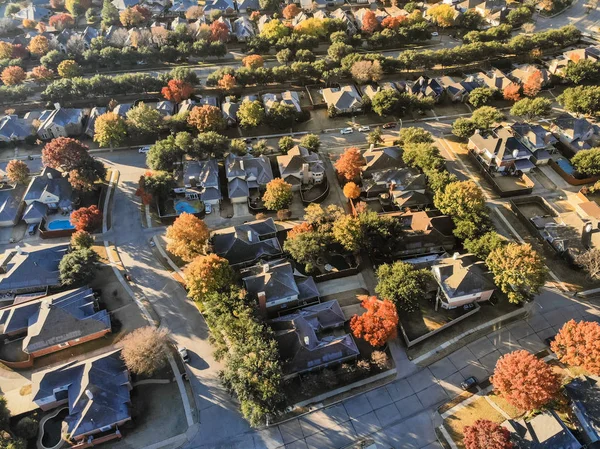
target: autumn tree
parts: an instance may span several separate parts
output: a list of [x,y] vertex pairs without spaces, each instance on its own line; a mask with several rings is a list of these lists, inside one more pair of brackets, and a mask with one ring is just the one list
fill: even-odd
[[226,125],[221,109],[215,106],[209,105],[203,105],[201,106],[195,106],[191,111],[188,118],[188,123],[198,129],[199,132],[218,131],[225,129]]
[[292,4],[287,5],[282,11],[283,17],[289,20],[294,18],[296,16],[301,12],[301,9],[296,5],[292,3]]
[[167,250],[187,262],[191,262],[198,256],[204,253],[205,245],[209,237],[209,231],[204,221],[191,214],[184,212],[178,216],[174,223],[167,228],[166,236],[169,241],[167,246]]
[[363,16],[362,21],[362,28],[361,26],[362,31],[368,34],[373,34],[379,27],[379,23],[375,14],[371,9],[367,9]]
[[1,74],[0,78],[5,85],[9,86],[21,84],[25,80],[27,76],[25,71],[21,67],[17,66],[9,66],[4,69]]
[[237,113],[237,116],[240,126],[245,127],[255,127],[260,125],[264,121],[265,115],[265,111],[263,105],[258,101],[244,101],[240,106]]
[[444,3],[439,3],[427,9],[427,14],[432,18],[434,23],[440,27],[445,28],[450,27],[454,25],[454,19],[455,9],[451,5]]
[[493,375],[490,379],[495,391],[512,405],[524,411],[530,411],[542,407],[555,397],[561,386],[559,375],[553,372],[551,368],[547,363],[525,350],[519,350],[504,355],[498,360]]
[[470,426],[465,426],[463,430],[463,443],[466,449],[513,449],[514,445],[511,441],[510,432],[504,427],[495,422],[485,419],[478,419]]
[[88,147],[84,145],[79,141],[75,139],[66,137],[59,137],[52,140],[45,145],[42,151],[42,163],[46,166],[56,169],[60,169],[66,172],[78,167],[83,159],[91,158],[88,152]]
[[94,141],[102,147],[118,147],[124,143],[127,137],[127,125],[125,119],[115,112],[106,112],[96,118],[94,125]]
[[367,164],[360,151],[357,147],[349,147],[344,150],[344,152],[336,162],[335,164],[335,168],[339,176],[348,181],[353,181],[358,179],[362,169],[360,168]]
[[360,188],[353,182],[350,182],[346,183],[343,189],[344,196],[349,199],[355,199],[359,197],[361,192]]
[[39,84],[44,84],[50,82],[54,77],[54,72],[50,69],[43,66],[37,66],[32,69],[30,76]]
[[383,71],[380,62],[376,61],[362,60],[363,61],[358,61],[353,64],[350,71],[354,80],[360,83],[375,82],[379,81],[383,75]]
[[230,91],[231,90],[235,87],[237,82],[235,77],[229,74],[224,74],[222,78],[218,80],[217,85],[222,89],[226,91]]
[[596,248],[593,248],[577,256],[575,262],[585,270],[589,278],[593,280],[597,280],[600,279],[600,249]]
[[521,99],[521,87],[519,84],[515,83],[511,83],[506,87],[504,89],[502,93],[503,93],[503,98],[506,100],[513,101],[517,101]]
[[192,85],[184,81],[180,80],[171,79],[166,86],[162,88],[161,93],[165,99],[179,103],[185,100],[190,98],[194,92],[194,89]]
[[548,270],[541,256],[534,250],[530,244],[525,244],[509,243],[509,244],[499,247],[492,251],[486,260],[487,265],[493,274],[495,283],[506,294],[511,303],[520,303],[525,302],[527,298],[537,294],[546,281]]
[[350,325],[353,335],[357,338],[362,338],[374,347],[380,347],[384,345],[391,339],[395,338],[397,334],[398,318],[396,308],[392,302],[387,300],[380,301],[377,297],[372,296],[364,298],[361,302],[361,306],[367,311],[361,315],[355,315],[351,318]]
[[[12,57],[13,51],[13,45],[7,42],[1,41],[0,42],[0,59],[9,59]],[[35,39],[35,37],[31,40]]]
[[553,351],[561,362],[567,365],[580,367],[595,375],[600,375],[600,324],[596,322],[583,321],[577,322],[573,319],[564,324],[556,335],[550,346]]
[[30,170],[26,163],[22,161],[18,160],[12,160],[7,163],[6,169],[6,175],[12,183],[20,184],[24,184],[28,181]]
[[381,23],[382,27],[385,28],[393,30],[398,30],[403,23],[407,20],[406,16],[386,16]]
[[63,78],[72,78],[78,76],[80,73],[80,68],[76,61],[72,60],[63,60],[58,66],[57,71],[59,75]]
[[80,230],[91,232],[100,228],[102,224],[102,213],[95,204],[91,206],[80,208],[71,213],[70,221],[77,231],[82,231]]
[[63,31],[64,29],[73,27],[75,22],[71,15],[64,13],[51,16],[48,22],[50,26],[54,27],[58,31]]
[[79,230],[74,233],[71,237],[70,243],[72,248],[78,249],[91,248],[94,243],[94,237],[88,232],[84,230]]
[[288,208],[291,203],[293,198],[292,187],[291,185],[280,178],[275,178],[267,184],[265,193],[262,198],[265,206],[267,209],[276,211]]
[[360,250],[363,239],[363,229],[359,219],[351,215],[343,215],[333,223],[332,232],[333,237],[342,247],[348,251],[356,253]]
[[417,309],[419,301],[427,291],[428,283],[433,280],[431,272],[426,269],[416,269],[413,265],[399,261],[392,264],[383,264],[379,266],[376,272],[378,283],[375,290],[379,297],[392,301],[396,306],[399,311],[412,311]]
[[197,256],[191,263],[187,265],[184,271],[185,275],[186,287],[188,291],[188,296],[195,301],[202,301],[206,295],[217,292],[224,292],[228,290],[234,282],[234,273],[227,260],[215,254]]
[[132,8],[128,8],[124,10],[119,14],[119,18],[122,25],[126,27],[132,27],[137,26],[141,24],[147,20],[147,16],[144,15],[144,8],[139,6],[140,5],[136,5]]
[[90,8],[91,4],[91,0],[65,0],[65,7],[69,12],[72,16],[77,17],[83,14]]
[[123,347],[121,353],[121,357],[129,370],[134,373],[140,375],[150,376],[157,371],[167,365],[168,359],[168,335],[166,329],[158,329],[152,326],[146,326],[135,330],[124,337],[122,341]]
[[542,87],[543,81],[542,74],[540,70],[536,70],[527,77],[523,84],[523,92],[525,96],[531,97],[535,97],[540,91]]
[[211,37],[212,41],[219,41],[223,43],[227,42],[229,38],[229,30],[227,26],[224,22],[215,21],[210,25]]
[[[264,66],[264,59],[262,56],[254,54],[255,55],[249,55],[242,59],[242,64],[246,67],[251,70],[255,70],[256,69]],[[293,4],[289,6],[295,6]]]
[[30,41],[28,47],[29,51],[34,55],[38,57],[43,56],[48,53],[49,49],[49,43],[47,38],[43,35],[35,35]]

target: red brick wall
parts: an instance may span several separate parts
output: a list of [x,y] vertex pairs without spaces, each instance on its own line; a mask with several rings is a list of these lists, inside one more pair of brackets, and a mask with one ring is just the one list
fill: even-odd
[[62,350],[74,346],[90,341],[100,338],[109,333],[111,329],[107,329],[100,332],[83,337],[77,342],[73,340],[69,342],[69,346],[60,347],[59,345],[55,345],[38,351],[36,351],[30,354],[32,358],[38,357]]

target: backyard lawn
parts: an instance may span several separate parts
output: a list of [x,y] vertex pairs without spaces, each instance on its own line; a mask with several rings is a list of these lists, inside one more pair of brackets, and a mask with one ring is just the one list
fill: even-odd
[[448,416],[443,423],[444,426],[453,440],[459,448],[463,449],[465,447],[462,443],[464,426],[472,425],[477,419],[485,419],[499,423],[505,421],[504,417],[489,404],[484,397],[482,397],[472,402],[452,415]]

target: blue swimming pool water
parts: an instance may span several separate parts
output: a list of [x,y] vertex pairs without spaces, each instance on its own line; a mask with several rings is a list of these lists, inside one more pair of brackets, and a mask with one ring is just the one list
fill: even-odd
[[574,168],[568,160],[564,158],[559,158],[556,162],[562,170],[566,173],[570,175],[572,175],[575,169]]
[[196,200],[193,201],[181,200],[176,202],[174,206],[175,209],[178,215],[184,212],[193,214],[201,212],[200,201]]
[[46,224],[46,228],[49,230],[68,230],[76,228],[70,223],[70,220],[66,219],[64,220],[55,220],[50,222]]

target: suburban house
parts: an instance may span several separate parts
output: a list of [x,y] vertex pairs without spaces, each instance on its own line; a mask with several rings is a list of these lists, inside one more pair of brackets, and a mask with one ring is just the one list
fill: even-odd
[[121,103],[114,107],[115,108],[111,111],[114,113],[126,119],[126,115],[128,111],[134,107],[133,103]]
[[238,102],[232,101],[232,97],[226,97],[224,102],[222,102],[221,107],[224,118],[228,126],[236,126],[238,122],[237,115],[240,105]]
[[367,163],[360,169],[362,170],[361,177],[364,179],[372,178],[373,174],[377,172],[395,168],[401,168],[406,166],[402,159],[402,150],[398,147],[392,146],[390,147],[370,148],[363,153],[363,157]]
[[260,5],[258,0],[238,0],[236,1],[237,5],[237,9],[240,14],[243,14],[248,13],[252,11],[260,11]]
[[173,114],[175,110],[175,103],[170,101],[160,101],[156,103],[155,109],[163,116],[168,116],[173,115]]
[[100,338],[111,331],[111,323],[109,314],[107,310],[98,310],[98,304],[92,289],[87,287],[84,287],[17,304],[0,310],[0,326],[1,332],[0,339],[19,339],[22,345],[22,351],[33,358],[45,355],[80,344]]
[[487,273],[484,262],[480,261],[474,256],[469,254],[461,255],[455,252],[452,257],[448,257],[440,260],[432,267],[432,272],[435,279],[438,284],[438,289],[436,297],[436,308],[440,305],[446,309],[453,309],[465,305],[490,300],[495,289],[495,286]]
[[32,20],[37,22],[41,21],[51,15],[51,11],[45,8],[31,4],[30,4],[13,15],[13,18],[19,20]]
[[[330,13],[330,17],[333,19],[339,19],[345,24],[346,28],[346,33],[349,35],[353,35],[358,32],[358,28],[354,20],[352,13],[341,8],[339,8]],[[307,7],[302,7],[306,9],[310,9],[313,7],[311,6]],[[307,2],[311,5],[312,5],[312,2]]]
[[558,141],[552,133],[540,125],[521,122],[518,122],[510,126],[515,136],[530,150],[533,155],[532,161],[537,165],[547,164],[551,158],[551,154],[556,152],[554,145]]
[[19,221],[24,205],[22,201],[22,189],[15,187],[5,184],[7,185],[0,185],[0,227],[12,227]]
[[369,8],[361,8],[353,12],[355,21],[358,26],[362,31],[363,27],[363,22],[365,14],[369,11],[374,12],[375,16],[380,24],[387,16],[388,18],[388,14],[385,10],[377,9],[373,10]]
[[210,11],[216,10],[221,12],[225,14],[234,14],[236,11],[235,6],[235,2],[232,0],[207,0],[204,7],[204,11],[205,15],[210,15]]
[[273,319],[268,322],[273,330],[280,349],[284,378],[288,379],[300,374],[321,369],[355,359],[359,356],[359,351],[353,338],[350,334],[339,334],[345,323],[345,317],[337,301],[333,300],[303,308],[293,313]]
[[317,153],[312,153],[307,149],[296,144],[286,155],[277,156],[277,161],[282,179],[292,185],[292,190],[300,190],[301,187],[313,184],[320,184],[325,178],[325,167],[320,157]]
[[392,217],[400,222],[404,233],[401,241],[401,245],[394,253],[395,256],[403,259],[435,254],[442,254],[453,250],[456,244],[456,239],[453,234],[454,224],[450,216],[441,214],[438,210],[430,210],[423,211],[396,212],[388,215]]
[[240,273],[246,290],[249,296],[256,301],[261,312],[267,316],[273,316],[279,312],[305,306],[312,303],[319,302],[319,292],[313,278],[305,276],[295,270],[290,262],[284,259],[280,259],[259,264],[243,269]]
[[198,105],[197,101],[193,99],[187,99],[185,100],[184,100],[178,104],[178,113],[180,113],[191,112],[191,111],[194,107]]
[[425,76],[421,76],[415,81],[407,84],[407,92],[420,98],[424,98],[426,97],[431,98],[436,102],[440,100],[443,93],[444,89],[437,80]]
[[534,65],[530,64],[526,64],[518,66],[512,71],[511,71],[509,76],[515,81],[521,84],[525,84],[530,80],[539,75],[541,82],[541,86],[547,86],[550,82],[550,75],[548,71],[544,68],[540,68]]
[[562,114],[554,120],[551,130],[558,139],[574,153],[583,150],[589,149],[595,146],[598,139],[598,131],[596,126],[591,123],[584,117],[577,117],[567,114]]
[[569,383],[565,385],[565,392],[567,396],[571,401],[571,415],[575,417],[581,434],[587,447],[597,447],[600,437],[600,388],[598,384],[598,377],[594,378],[585,376],[581,376],[574,379]]
[[285,91],[279,94],[267,93],[262,95],[262,101],[265,108],[265,112],[268,113],[272,106],[276,103],[282,103],[290,105],[294,107],[297,112],[301,112],[300,99],[298,92],[294,91]]
[[488,23],[493,26],[497,26],[504,22],[508,13],[507,5],[506,4],[506,0],[486,0],[475,7],[475,11],[485,18]]
[[264,189],[269,182],[274,179],[269,159],[263,155],[256,157],[250,155],[238,156],[230,153],[225,160],[225,170],[228,182],[228,196],[232,203],[243,203],[248,201],[249,197],[254,196]]
[[472,76],[464,80],[448,76],[444,76],[436,79],[439,85],[443,87],[446,97],[453,102],[466,102],[470,93],[476,88],[480,87],[480,84]]
[[68,250],[69,244],[64,244],[30,251],[19,247],[6,251],[0,260],[0,294],[17,294],[35,292],[46,292],[50,289],[60,287],[61,283],[59,276],[59,263]]
[[489,88],[496,90],[503,91],[507,87],[515,83],[502,72],[498,69],[494,69],[489,72],[481,72],[475,75],[475,78],[482,84]]
[[35,135],[35,130],[31,123],[23,119],[18,118],[16,115],[6,115],[0,119],[0,142],[6,142],[4,143],[23,141],[28,138]]
[[593,61],[600,61],[600,46],[591,46],[581,49],[576,49],[564,52],[563,55],[571,61],[576,63],[582,60],[589,59]]
[[276,257],[282,254],[282,248],[276,236],[277,229],[273,220],[269,217],[268,219],[255,221],[236,226],[235,227],[219,231],[213,235],[212,240],[213,249],[216,254],[228,260],[230,265],[235,268],[243,267],[257,263],[260,259],[266,259]]
[[517,420],[508,419],[503,425],[511,432],[511,438],[516,444],[517,448],[536,449],[582,449],[583,447],[576,438],[571,431],[559,417],[554,410],[546,410],[528,421],[523,419]]
[[183,181],[185,189],[185,195],[187,199],[200,199],[203,203],[218,207],[222,198],[219,181],[218,164],[216,159],[210,159],[205,161],[190,161],[185,163],[183,175]]
[[140,0],[112,0],[112,2],[111,2],[119,11],[123,11],[134,6],[138,5],[140,2]]
[[556,252],[556,253],[570,262],[574,262],[575,259],[586,250],[581,233],[584,227],[583,221],[574,213],[559,214],[552,209],[553,214],[546,214],[542,216],[537,215],[528,219],[539,233],[540,238],[546,241]]
[[102,438],[105,442],[109,438],[121,438],[118,427],[131,420],[131,403],[130,392],[132,387],[129,373],[120,355],[120,350],[78,362],[74,362],[44,371],[33,373],[32,378],[32,392],[33,402],[45,411],[57,408],[64,405],[68,407],[69,413],[64,420],[67,426],[66,432],[72,440],[79,442]]
[[95,133],[95,122],[97,118],[107,112],[107,108],[103,107],[95,107],[91,109],[85,129],[85,134],[91,138],[93,138]]
[[84,113],[82,109],[61,108],[59,105],[58,108],[53,110],[47,110],[43,112],[39,119],[41,123],[37,131],[38,136],[44,140],[48,140],[59,137],[79,136],[83,131],[83,127]]
[[551,60],[547,62],[548,71],[551,75],[562,76],[563,72],[568,66],[568,65],[574,63],[563,55],[559,55],[558,57]]
[[233,21],[233,31],[236,37],[239,42],[245,42],[249,39],[255,36],[256,33],[253,25],[247,16],[243,16]]
[[361,96],[357,88],[353,85],[344,85],[337,88],[326,88],[322,90],[323,98],[329,109],[333,109],[337,113],[341,114],[358,112],[362,111],[363,104]]
[[61,172],[49,167],[44,167],[40,175],[33,177],[26,191],[23,199],[26,205],[25,212],[23,218],[27,224],[39,223],[51,212],[62,211],[60,212],[67,213],[73,210],[73,203],[72,199],[73,193],[72,188],[66,177],[63,177]]
[[469,138],[468,146],[469,150],[475,154],[480,162],[491,172],[496,172],[504,174],[513,174],[517,172],[528,172],[535,167],[535,163],[531,160],[533,156],[529,150],[518,138],[514,136],[510,129],[500,126],[484,135],[478,132]]

